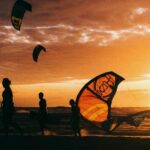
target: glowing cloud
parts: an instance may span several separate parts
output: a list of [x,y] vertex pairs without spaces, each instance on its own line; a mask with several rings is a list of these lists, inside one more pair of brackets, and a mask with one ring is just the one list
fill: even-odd
[[[92,28],[87,26],[77,27],[69,25],[63,24],[59,24],[57,25],[49,26],[25,27],[23,32],[22,33],[12,30],[12,28],[8,26],[1,26],[2,31],[0,33],[3,37],[1,39],[2,43],[20,43],[37,44],[39,40],[41,44],[42,43],[48,44],[59,43],[78,43],[85,44],[92,43],[101,46],[106,46],[110,44],[115,41],[122,40],[126,40],[134,36],[142,36],[150,34],[150,26],[146,25],[138,24],[134,26],[126,28],[118,29],[115,30],[110,28],[104,27],[94,27]],[[30,30],[30,32],[27,31]]]
[[135,14],[138,15],[140,15],[148,11],[148,8],[144,8],[140,7],[133,10],[134,15]]

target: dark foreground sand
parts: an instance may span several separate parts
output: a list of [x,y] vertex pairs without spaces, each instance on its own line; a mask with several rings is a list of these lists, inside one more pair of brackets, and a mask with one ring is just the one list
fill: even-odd
[[108,149],[115,150],[150,150],[150,139],[128,138],[121,138],[95,137],[79,137],[55,136],[51,136],[47,137],[37,136],[11,136],[7,137],[1,136],[0,139],[0,150],[90,150],[110,150]]
[[[21,112],[16,114],[14,120],[20,125],[24,132],[24,136],[20,136],[14,129],[10,129],[10,134],[8,137],[4,136],[3,129],[1,121],[0,122],[0,150],[110,150],[150,150],[150,119],[146,119],[138,128],[132,127],[126,124],[123,124],[116,130],[110,135],[108,135],[102,131],[98,128],[89,123],[82,119],[80,123],[82,137],[74,137],[73,132],[70,125],[70,113],[64,109],[60,109],[53,108],[55,109],[50,108],[49,118],[47,124],[48,130],[45,134],[49,136],[40,136],[39,132],[39,128],[38,121],[30,117],[29,113],[25,112]],[[121,114],[126,115],[127,111],[129,114],[133,113],[133,109],[121,109],[116,108],[118,109],[114,109],[114,114]],[[138,109],[134,112],[139,112],[147,109],[143,108],[145,109],[140,110]],[[1,113],[0,115],[0,121],[1,119]],[[137,138],[137,136],[140,137],[142,138]]]

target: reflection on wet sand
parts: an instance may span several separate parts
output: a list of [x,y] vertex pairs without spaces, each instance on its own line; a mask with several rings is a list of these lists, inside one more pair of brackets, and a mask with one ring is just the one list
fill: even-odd
[[[101,130],[97,127],[81,119],[80,128],[81,126],[81,135],[84,136],[89,136],[110,137],[131,137],[150,138],[150,119],[145,119],[139,127],[133,127],[125,123],[119,126],[119,128],[110,134],[108,134]],[[47,123],[46,128],[44,131],[44,136],[74,136],[74,134],[71,128],[70,123],[70,108],[64,108],[59,107],[57,108],[48,108],[48,112],[49,118]],[[37,136],[41,135],[39,128],[39,126],[37,120],[29,117],[30,110],[31,111],[37,111],[37,109],[35,108],[17,108],[17,112],[14,118],[17,122],[24,130],[24,135],[26,136],[30,135],[33,136]],[[148,111],[148,108],[138,108],[140,109],[134,108],[116,108],[111,112],[115,115],[123,114],[124,115],[129,114],[133,114],[147,109]],[[10,129],[10,135],[20,135],[14,129]],[[1,122],[0,125],[0,135],[3,135],[2,126]],[[0,114],[0,119],[1,117],[1,112]]]

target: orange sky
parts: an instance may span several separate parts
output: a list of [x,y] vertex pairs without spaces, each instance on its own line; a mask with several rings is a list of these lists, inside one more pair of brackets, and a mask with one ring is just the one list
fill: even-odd
[[[127,79],[120,84],[116,95],[113,102],[113,106],[123,107],[130,106],[150,106],[150,22],[150,4],[148,0],[132,0],[132,2],[125,0],[112,0],[114,1],[107,0],[103,1],[95,0],[44,0],[44,4],[37,0],[27,0],[33,5],[33,9],[32,13],[27,12],[24,17],[23,23],[20,31],[16,31],[11,25],[10,18],[10,14],[14,0],[1,0],[0,7],[0,23],[0,80],[8,76],[12,81],[12,89],[14,92],[14,100],[16,106],[38,106],[38,92],[43,91],[48,104],[48,106],[68,106],[68,102],[71,97],[75,99],[78,93],[85,83],[95,76],[107,71],[114,71]],[[38,63],[33,62],[32,57],[32,51],[34,47],[39,42],[47,48],[47,53],[41,53]],[[0,93],[2,93],[3,89],[0,85]]]

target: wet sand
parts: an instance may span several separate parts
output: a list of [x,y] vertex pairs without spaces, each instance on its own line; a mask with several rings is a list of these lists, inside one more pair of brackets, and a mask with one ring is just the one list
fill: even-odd
[[[52,108],[49,114],[49,121],[47,125],[48,129],[45,132],[45,136],[41,136],[41,134],[39,131],[39,126],[37,120],[31,119],[26,111],[15,114],[14,120],[23,128],[24,132],[24,136],[20,136],[14,129],[10,128],[10,133],[8,137],[5,136],[2,130],[2,124],[0,121],[0,150],[39,150],[81,150],[79,149],[86,150],[90,149],[93,150],[101,150],[101,149],[105,150],[109,149],[114,150],[150,150],[150,119],[146,119],[138,128],[132,127],[126,124],[123,124],[116,130],[110,135],[106,134],[105,132],[94,126],[88,123],[81,119],[81,131],[82,137],[74,137],[73,132],[70,126],[70,115],[69,111],[63,110],[65,109],[59,111],[55,109],[53,111]],[[119,109],[113,110],[117,115],[119,114],[123,114],[123,112],[127,113],[127,109],[121,112]],[[132,113],[133,110],[128,113]],[[117,114],[116,112],[120,112]],[[1,113],[0,116],[1,119]]]

